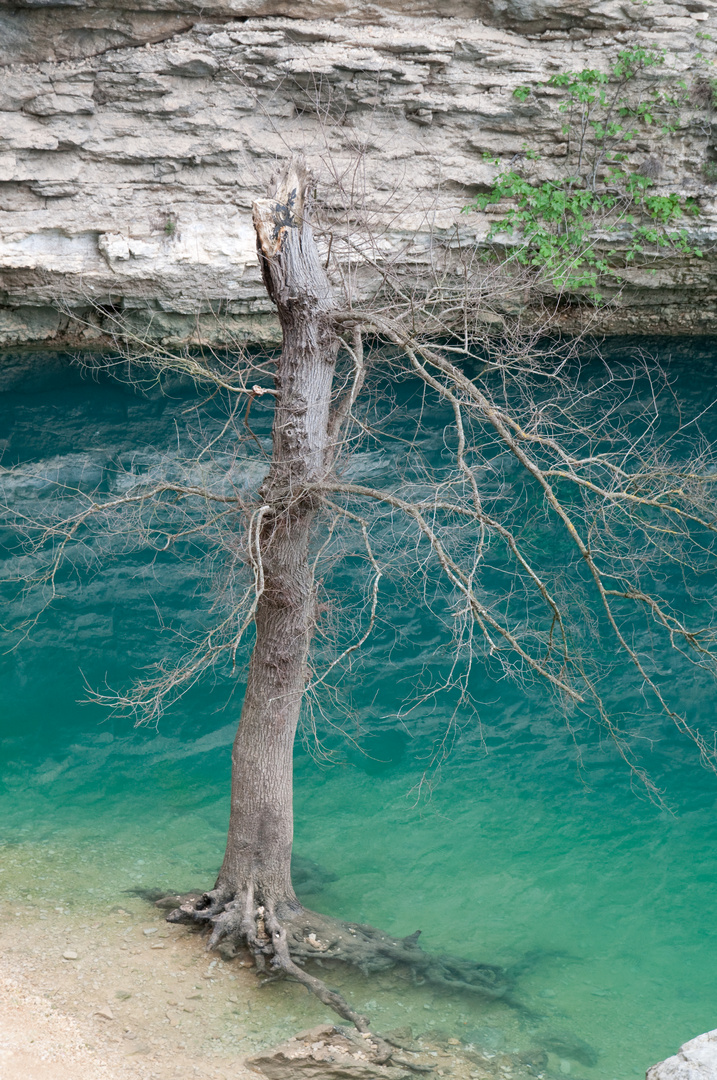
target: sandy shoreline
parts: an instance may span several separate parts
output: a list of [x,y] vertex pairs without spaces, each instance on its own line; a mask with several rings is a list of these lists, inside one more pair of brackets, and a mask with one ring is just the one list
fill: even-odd
[[223,963],[207,958],[195,936],[167,925],[150,911],[138,926],[137,914],[119,908],[100,923],[89,924],[74,918],[37,920],[36,912],[20,912],[0,934],[0,1072],[5,1080],[175,1080],[190,1077],[218,1080],[258,1076],[243,1068],[242,1057],[226,1045],[225,1030],[234,1008],[244,1006],[257,987],[251,973],[240,968],[229,976]]

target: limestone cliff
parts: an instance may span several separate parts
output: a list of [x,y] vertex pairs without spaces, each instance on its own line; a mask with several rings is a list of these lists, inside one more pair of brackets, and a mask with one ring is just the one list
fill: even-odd
[[[185,0],[105,0],[104,4],[28,2],[0,6],[0,344],[60,341],[67,328],[66,309],[81,310],[92,300],[108,310],[141,311],[159,337],[220,339],[230,333],[259,340],[273,332],[273,319],[258,272],[250,212],[252,200],[263,190],[278,158],[301,147],[323,177],[360,165],[353,180],[382,223],[385,248],[411,247],[418,267],[434,239],[469,245],[484,242],[491,219],[460,211],[497,173],[486,157],[509,163],[532,146],[541,154],[540,173],[547,176],[565,149],[546,80],[558,71],[609,65],[625,43],[642,42],[665,49],[672,68],[683,73],[688,89],[710,72],[717,29],[715,0],[648,0],[392,0],[378,4],[337,0],[215,0],[195,6]],[[695,114],[683,119],[677,138],[665,139],[658,185],[699,198],[700,219],[693,227],[706,254],[653,272],[636,269],[609,324],[615,330],[712,332],[717,324],[717,208],[711,119]],[[635,168],[652,150],[639,139],[630,151]],[[527,101],[513,96],[517,86],[536,88]]]

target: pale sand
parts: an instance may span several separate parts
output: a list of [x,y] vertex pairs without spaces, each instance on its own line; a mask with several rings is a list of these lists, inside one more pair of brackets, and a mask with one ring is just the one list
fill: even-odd
[[249,966],[228,965],[205,953],[202,940],[180,927],[170,927],[146,905],[133,900],[130,911],[120,909],[91,924],[74,914],[48,915],[38,919],[37,909],[25,910],[6,920],[0,931],[0,1077],[4,1080],[181,1080],[259,1080],[258,1074],[245,1068],[243,1058],[268,1041],[279,1042],[286,1029],[287,1013],[296,1017],[289,1025],[295,1030],[323,1018],[324,1010],[302,997],[298,1009],[285,1006],[285,987],[271,987],[269,997],[259,990]]
[[100,1053],[87,1046],[89,1035],[73,1017],[52,1010],[46,999],[30,992],[20,980],[0,976],[0,1075],[6,1080],[109,1080],[132,1074],[118,1071],[108,1065]]

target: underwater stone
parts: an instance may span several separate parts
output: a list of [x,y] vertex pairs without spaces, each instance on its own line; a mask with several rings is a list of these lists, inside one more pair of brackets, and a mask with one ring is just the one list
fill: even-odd
[[583,1040],[569,1033],[546,1033],[539,1037],[542,1044],[546,1049],[553,1052],[561,1058],[571,1060],[594,1068],[598,1061],[598,1054],[596,1050]]

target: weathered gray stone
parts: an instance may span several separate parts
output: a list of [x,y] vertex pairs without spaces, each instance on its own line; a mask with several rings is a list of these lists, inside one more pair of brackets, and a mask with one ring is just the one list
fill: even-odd
[[406,1068],[375,1064],[370,1061],[371,1044],[369,1039],[362,1040],[357,1034],[333,1025],[323,1025],[298,1034],[282,1045],[262,1052],[246,1060],[247,1066],[260,1072],[270,1080],[297,1080],[302,1077],[308,1080],[413,1080],[414,1074]]
[[645,1080],[717,1080],[717,1029],[699,1036],[683,1044],[675,1055],[648,1069]]

